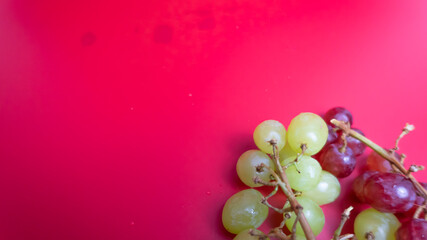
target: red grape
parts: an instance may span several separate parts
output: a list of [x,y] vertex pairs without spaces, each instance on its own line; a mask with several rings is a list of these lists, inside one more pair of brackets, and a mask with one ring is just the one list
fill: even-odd
[[[366,147],[366,145],[359,140],[350,136],[348,136],[346,137],[347,143],[347,147],[352,149],[353,153],[355,157],[360,156],[364,151]],[[363,132],[360,130],[355,128],[351,129],[353,130],[364,136],[365,136]],[[343,139],[340,137],[338,140],[338,144],[341,146],[344,144]]]
[[373,175],[367,179],[364,185],[363,192],[364,198],[368,204],[379,211],[386,212],[394,213],[403,212],[410,210],[413,206],[416,198],[415,190],[411,182],[403,177],[402,175],[394,173],[384,173],[380,172]]
[[338,137],[338,132],[336,131],[334,131],[334,127],[333,127],[329,125],[328,126],[328,136],[327,141],[325,145],[331,144],[332,143],[336,141]]
[[410,219],[410,220],[403,223],[396,233],[396,240],[420,240],[427,239],[427,221],[423,219]]
[[353,118],[352,115],[349,110],[346,109],[342,107],[335,107],[331,109],[330,109],[325,113],[324,118],[325,122],[329,125],[334,126],[330,121],[330,120],[335,119],[341,121],[348,122],[350,125],[351,126],[353,122]]
[[[384,172],[391,172],[394,170],[393,169],[389,161],[385,159],[377,153],[374,151],[372,151],[369,155],[367,159],[367,168],[368,170]],[[399,154],[395,153],[394,155],[396,158],[396,159],[400,161],[400,159],[401,159]]]
[[338,178],[343,178],[349,176],[353,171],[356,165],[356,160],[351,149],[347,147],[343,153],[340,152],[340,147],[336,144],[329,144],[326,148],[320,157],[319,161],[323,169],[333,174]]
[[364,196],[363,194],[364,184],[365,184],[367,179],[373,175],[379,173],[376,171],[367,171],[357,177],[354,181],[353,184],[353,190],[356,196],[361,202],[365,202]]

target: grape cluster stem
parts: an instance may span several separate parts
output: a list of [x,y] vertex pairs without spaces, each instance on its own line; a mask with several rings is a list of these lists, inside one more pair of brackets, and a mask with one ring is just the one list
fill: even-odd
[[348,234],[341,236],[340,235],[344,225],[346,222],[350,217],[350,213],[353,208],[352,206],[351,206],[344,210],[344,211],[341,215],[341,221],[339,226],[335,232],[334,233],[333,240],[342,240],[349,239],[354,237],[354,234]]
[[[398,172],[406,176],[425,200],[423,205],[418,209],[424,208],[427,203],[427,191],[415,178],[411,173],[414,172],[414,166],[407,170],[404,166],[402,162],[398,160],[395,156],[395,151],[399,149],[398,144],[402,137],[415,129],[413,125],[407,124],[404,128],[396,141],[394,148],[389,151],[381,147],[369,139],[355,131],[351,129],[349,125],[342,121],[340,121],[333,119],[330,121],[337,127],[342,130],[345,134],[350,136],[359,140],[376,152],[392,164]],[[416,170],[421,170],[424,168],[421,166],[415,166]]]
[[[289,240],[295,239],[296,235],[296,223],[299,222],[307,240],[314,240],[316,239],[309,225],[307,220],[304,215],[303,211],[303,207],[299,204],[289,184],[289,181],[281,165],[280,164],[278,147],[277,146],[277,141],[273,139],[269,142],[273,148],[273,156],[272,156],[275,167],[278,171],[277,173],[272,169],[266,166],[262,166],[268,169],[273,176],[276,182],[267,183],[261,182],[255,178],[254,181],[265,185],[274,186],[275,190],[263,200],[263,203],[270,207],[272,207],[266,200],[277,192],[276,188],[278,185],[286,196],[291,206],[291,209],[280,209],[273,207],[273,209],[280,213],[284,213],[284,219],[280,225],[282,227],[275,228],[270,232],[269,236],[273,236],[280,239]],[[292,228],[292,233],[290,237],[285,235],[281,229],[284,225],[285,220],[287,219],[286,215],[289,210],[295,211],[296,217],[294,226]]]

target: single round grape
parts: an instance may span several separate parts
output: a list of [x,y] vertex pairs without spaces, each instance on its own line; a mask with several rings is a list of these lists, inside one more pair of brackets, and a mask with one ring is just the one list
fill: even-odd
[[[347,136],[346,139],[347,143],[347,147],[352,149],[353,153],[355,157],[362,155],[366,148],[366,145],[359,140],[350,136]],[[340,135],[337,142],[339,146],[342,146],[344,144],[343,140]],[[363,132],[360,130],[355,128],[351,129],[353,130],[364,136],[365,136]]]
[[255,184],[253,178],[257,177],[266,182],[270,182],[270,172],[265,168],[260,168],[260,165],[263,164],[268,167],[275,169],[274,163],[268,155],[258,150],[248,150],[239,157],[236,167],[237,173],[241,181],[245,184],[250,187],[258,187],[263,185],[261,184]]
[[[393,172],[393,169],[389,161],[385,159],[380,155],[374,151],[372,151],[368,156],[366,164],[367,164],[367,168],[368,170],[384,172]],[[400,158],[399,154],[395,153],[394,155],[399,162],[401,158]]]
[[304,143],[307,149],[304,154],[310,156],[315,154],[321,150],[325,144],[327,140],[328,136],[328,129],[326,124],[324,120],[319,116],[313,113],[302,113],[297,116],[293,118],[288,128],[287,140],[293,150],[298,153],[302,152],[301,148]]
[[298,156],[296,152],[291,148],[289,144],[286,143],[282,150],[279,153],[280,162],[282,166],[284,166],[286,162],[287,163],[294,161],[297,157]]
[[222,216],[222,220],[223,224],[227,231],[236,234],[246,229],[257,228],[264,222],[267,217],[268,213],[268,207],[261,203],[263,197],[261,193],[254,189],[247,189],[237,193],[232,196],[227,200],[223,209]]
[[[253,236],[250,234],[250,230],[252,229],[247,229],[242,231],[233,238],[233,240],[259,240],[259,237],[257,236]],[[256,234],[262,234],[264,233],[259,230],[255,229],[253,229],[253,232]],[[268,238],[266,238],[266,240],[271,240]]]
[[367,179],[373,175],[378,173],[378,171],[366,171],[360,175],[353,181],[353,185],[352,187],[354,192],[356,196],[361,202],[365,202],[364,193],[363,194],[364,184],[365,184]]
[[427,239],[427,221],[423,219],[410,219],[402,224],[402,225],[398,230],[396,234],[396,240],[423,240]]
[[358,240],[359,239],[366,239],[365,236],[366,233],[371,232],[375,235],[375,239],[388,240],[395,240],[395,233],[399,227],[400,223],[394,215],[390,213],[383,213],[376,210],[372,208],[369,208],[359,213],[355,219],[354,226],[354,232]]
[[374,208],[380,211],[393,213],[406,212],[412,208],[416,199],[416,195],[415,190],[412,184],[409,180],[405,179],[402,175],[394,173],[386,173],[378,172],[367,179],[364,185],[363,193],[366,203],[370,205]]
[[[303,208],[303,213],[306,219],[312,230],[314,235],[318,235],[322,230],[325,223],[325,217],[323,212],[319,205],[310,199],[302,196],[298,197],[295,198]],[[291,218],[286,220],[285,224],[291,232],[293,224],[295,222],[296,216],[294,212],[290,212]],[[296,230],[297,235],[304,236],[304,233],[299,222],[298,222]],[[290,207],[290,203],[286,203],[285,207]]]
[[334,126],[330,121],[333,119],[340,120],[338,121],[348,122],[350,125],[350,127],[353,123],[353,119],[352,115],[349,110],[346,109],[342,107],[335,107],[331,109],[330,109],[325,113],[324,118],[325,122],[329,125]]
[[338,180],[335,176],[330,173],[326,171],[322,171],[320,177],[319,181],[316,187],[302,193],[302,196],[305,197],[309,198],[315,202],[319,205],[322,205],[330,203],[336,200],[340,194],[341,189],[340,184]]
[[[417,194],[416,199],[414,203],[414,205],[410,210],[403,213],[403,217],[407,217],[412,218],[415,212],[419,206],[423,205],[424,201],[424,199],[417,190]],[[424,183],[420,182],[421,186],[423,186],[423,188],[427,190],[427,183]]]
[[339,136],[340,130],[335,131],[334,129],[335,128],[330,125],[328,125],[328,135],[326,145],[333,143],[337,140]]
[[266,153],[273,154],[273,148],[269,141],[276,140],[279,152],[284,146],[286,142],[286,130],[284,126],[279,122],[275,120],[266,120],[261,123],[255,128],[253,136],[256,146],[262,151]]
[[343,178],[348,176],[352,173],[355,168],[356,164],[356,160],[353,154],[352,149],[347,147],[344,152],[341,152],[339,145],[335,144],[330,144],[324,149],[322,154],[319,159],[319,161],[323,169],[331,173],[339,178]]
[[[285,171],[289,181],[291,188],[298,191],[305,191],[309,190],[313,188],[318,184],[322,170],[322,169],[318,161],[308,156],[303,155],[299,158],[298,162],[290,165]],[[283,162],[286,164],[288,162]]]

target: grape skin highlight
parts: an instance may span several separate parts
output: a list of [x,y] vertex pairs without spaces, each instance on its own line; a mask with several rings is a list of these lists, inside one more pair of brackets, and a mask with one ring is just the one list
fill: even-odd
[[358,214],[355,220],[354,225],[354,232],[358,240],[359,239],[365,239],[365,234],[369,232],[373,232],[375,239],[388,240],[395,240],[395,233],[400,226],[400,222],[398,220],[393,214],[389,213],[383,213],[371,208],[365,210]]
[[[318,184],[322,170],[320,165],[317,160],[313,159],[312,157],[303,155],[299,158],[298,162],[292,164],[285,170],[285,174],[287,175],[289,182],[291,188],[298,191],[305,191],[309,190],[313,188]],[[289,164],[285,160],[284,165]]]
[[264,222],[267,217],[268,213],[268,207],[260,202],[263,197],[261,193],[254,189],[247,189],[237,193],[232,196],[227,200],[223,209],[222,216],[222,220],[223,224],[227,231],[236,234],[246,229],[253,228],[257,228]]
[[307,148],[304,154],[310,156],[315,154],[321,150],[325,144],[327,140],[328,136],[328,128],[324,120],[319,116],[313,113],[302,113],[297,116],[293,118],[288,128],[287,140],[293,150],[298,153],[302,152],[301,148],[304,143]]
[[283,148],[286,142],[286,130],[284,126],[279,122],[275,120],[266,120],[259,124],[255,129],[253,135],[254,141],[257,147],[262,151],[266,153],[273,154],[273,149],[270,143],[271,140],[276,140],[277,145],[279,152]]
[[338,180],[335,176],[330,173],[326,171],[322,171],[321,175],[320,176],[319,182],[316,187],[302,193],[302,196],[309,198],[319,205],[322,205],[330,203],[336,200],[340,194],[341,188],[340,184]]
[[[315,202],[308,198],[301,196],[296,198],[298,202],[303,208],[303,213],[307,220],[313,232],[313,234],[317,236],[322,230],[325,223],[325,217],[323,212],[321,208]],[[285,222],[287,228],[291,231],[294,221],[295,223],[296,216],[294,212],[291,213],[291,218]],[[296,231],[297,235],[304,236],[304,233],[299,222],[298,221]],[[288,202],[284,207],[289,207],[290,205]]]
[[262,164],[274,170],[275,168],[274,164],[270,157],[266,154],[259,150],[248,150],[239,157],[236,167],[237,173],[239,177],[243,183],[250,187],[258,187],[263,185],[261,184],[256,184],[253,179],[256,177],[258,177],[265,182],[270,182],[270,172],[265,168],[258,168]]

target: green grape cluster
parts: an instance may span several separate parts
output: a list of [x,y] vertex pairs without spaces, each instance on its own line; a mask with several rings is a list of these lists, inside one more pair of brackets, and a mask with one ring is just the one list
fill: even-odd
[[[249,234],[249,229],[257,229],[266,219],[269,209],[262,194],[253,188],[259,187],[277,180],[272,172],[278,173],[278,168],[282,168],[288,179],[290,187],[300,195],[296,199],[303,208],[304,215],[314,234],[319,235],[325,223],[325,217],[320,205],[331,203],[340,195],[340,184],[335,176],[323,170],[318,161],[312,157],[322,149],[328,139],[328,127],[324,120],[319,116],[313,113],[301,113],[292,120],[287,131],[283,124],[275,120],[267,120],[259,124],[253,133],[254,141],[259,150],[249,150],[242,154],[237,162],[236,170],[241,181],[251,188],[239,192],[230,197],[223,208],[222,219],[225,229],[237,235],[234,239],[259,239]],[[290,232],[297,216],[293,212],[289,212],[290,218],[285,221],[285,225]],[[304,232],[298,222],[296,228],[297,239],[304,239]],[[280,167],[275,164],[273,146],[274,145],[279,156]],[[288,201],[282,209],[290,208]]]

